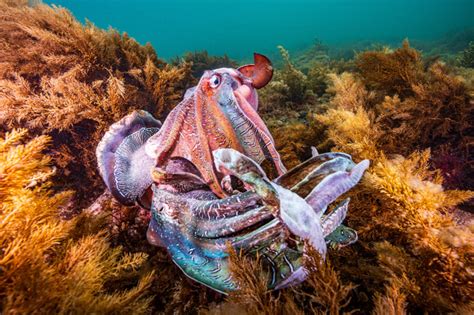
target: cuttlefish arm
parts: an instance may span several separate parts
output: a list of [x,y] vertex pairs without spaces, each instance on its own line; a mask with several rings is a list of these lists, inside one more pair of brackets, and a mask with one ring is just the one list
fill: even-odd
[[239,152],[231,149],[220,149],[213,152],[217,170],[226,171],[239,178],[252,188],[256,193],[260,195],[265,203],[293,234],[309,241],[313,247],[317,249],[323,256],[326,252],[326,246],[323,235],[320,218],[313,210],[309,204],[296,194],[274,183],[269,182],[258,164],[249,158],[243,155]]
[[[340,225],[346,216],[349,199],[345,200],[321,220],[323,214],[329,205],[339,197],[357,184],[370,164],[365,160],[355,165],[351,160],[345,157],[329,154],[325,157],[320,157],[316,167],[307,171],[301,182],[309,182],[313,179],[320,179],[309,195],[304,199],[290,190],[268,180],[260,166],[251,159],[232,149],[220,149],[213,152],[217,169],[224,173],[234,175],[244,182],[250,189],[262,197],[263,202],[275,215],[281,219],[292,233],[304,239],[308,239],[313,246],[322,253],[325,253],[324,237],[328,235]],[[325,160],[330,157],[334,159]]]
[[206,102],[201,95],[203,93],[198,85],[177,107],[175,107],[161,128],[160,132],[151,137],[146,144],[146,152],[156,159],[156,165],[161,167],[170,159],[174,157],[181,157],[187,159],[196,166],[205,182],[215,194],[222,198],[228,195],[222,188],[220,184],[220,178],[213,167],[211,148],[220,146],[225,147],[234,147],[238,149],[242,149],[236,137],[233,133],[233,128],[227,118],[221,113],[216,104],[210,102]]
[[[341,245],[354,239],[345,237],[337,229],[347,213],[347,199],[326,216],[321,217],[305,200],[289,190],[269,181],[261,167],[251,159],[232,149],[220,149],[213,152],[216,169],[223,174],[235,176],[241,180],[248,191],[220,200],[209,190],[199,189],[186,192],[171,192],[153,185],[153,225],[150,230],[156,234],[148,235],[152,241],[167,248],[176,264],[190,277],[221,292],[232,290],[236,288],[229,271],[229,264],[226,246],[229,244],[236,248],[246,251],[253,251],[259,248],[282,244],[293,234],[309,241],[323,256],[326,252],[326,241],[324,236],[341,238]],[[298,256],[283,266],[273,265],[270,286],[279,289],[302,281],[308,273],[300,264]],[[255,198],[244,207],[241,200],[244,195],[248,201],[257,196],[261,197],[262,205]],[[269,260],[272,264],[286,262],[284,252],[281,260],[276,256]],[[213,209],[214,215],[196,215],[204,209]],[[338,175],[332,179],[339,178],[343,187],[346,180]],[[247,229],[255,224],[259,224],[254,229]],[[359,172],[356,165],[351,171]],[[274,278],[277,273],[282,275],[278,279]],[[236,211],[235,205],[240,206],[240,211]],[[178,176],[184,176],[182,171]],[[166,177],[172,180],[172,175]],[[339,185],[337,179],[335,185]]]
[[152,171],[152,177],[156,186],[154,196],[155,203],[167,204],[173,209],[179,209],[176,216],[195,236],[207,238],[223,237],[240,231],[250,226],[271,218],[271,212],[260,204],[261,197],[250,191],[243,192],[219,200],[208,188],[203,181],[194,165],[185,159],[172,159],[165,169],[157,167]]
[[[286,169],[282,163],[279,155],[275,148],[273,138],[266,125],[258,114],[257,112],[258,104],[257,96],[255,90],[249,88],[244,84],[236,90],[235,96],[245,117],[251,121],[254,125],[261,137],[267,150],[266,155],[274,161],[278,174],[281,175],[285,173]],[[259,89],[267,85],[271,80],[273,76],[273,67],[271,61],[265,56],[254,52],[254,64],[242,66],[237,69],[244,77],[248,78],[252,87]]]
[[155,158],[157,166],[162,167],[167,160],[173,157],[182,157],[188,160],[196,166],[205,182],[218,197],[223,198],[229,194],[221,186],[222,175],[214,167],[212,151],[221,148],[231,148],[243,153],[260,163],[267,159],[280,176],[286,171],[276,150],[273,139],[267,127],[256,111],[258,100],[255,89],[263,87],[271,78],[273,71],[270,61],[263,55],[255,54],[255,65],[247,65],[239,69],[223,68],[205,72],[196,87],[187,91],[184,100],[173,109],[160,131],[149,139],[146,145],[147,154]]
[[323,164],[331,161],[337,159],[343,162],[345,167],[339,167],[339,170],[348,169],[352,166],[355,165],[352,161],[351,156],[345,153],[335,152],[329,152],[327,153],[319,154],[311,157],[311,158],[296,166],[284,174],[275,179],[274,182],[285,187],[287,187],[293,190],[297,190],[301,188],[308,183],[315,176],[320,175],[318,168]]
[[305,199],[313,208],[320,217],[324,213],[328,206],[330,204],[335,201],[338,197],[345,193],[355,186],[361,179],[365,171],[369,166],[370,164],[368,160],[363,160],[354,166],[349,172],[345,171],[337,171],[325,177],[310,193]]
[[[178,194],[159,189],[154,184],[153,189],[154,194],[153,201],[154,205],[162,205],[163,208],[154,210],[153,216],[162,218],[163,220],[175,222],[181,234],[186,235],[198,247],[212,251],[225,251],[226,245],[228,243],[237,248],[247,250],[259,245],[287,237],[287,230],[279,220],[274,219],[270,211],[264,207],[260,206],[249,210],[243,214],[230,217],[214,218],[216,219],[195,217],[192,215],[194,207],[202,201],[195,199],[189,194]],[[266,220],[270,220],[269,222],[247,233],[242,233],[246,228],[255,224],[262,222]]]

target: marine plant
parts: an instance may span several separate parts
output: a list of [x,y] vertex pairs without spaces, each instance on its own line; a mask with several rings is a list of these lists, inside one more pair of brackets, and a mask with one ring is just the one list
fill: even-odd
[[467,48],[463,50],[459,57],[458,58],[459,65],[463,66],[464,67],[474,68],[474,42],[470,42]]
[[31,135],[49,134],[53,139],[51,149],[53,162],[58,168],[54,180],[58,186],[76,191],[75,209],[88,204],[97,194],[102,184],[98,178],[93,148],[108,125],[132,109],[146,109],[161,117],[167,114],[184,92],[187,82],[191,80],[190,65],[186,63],[176,66],[168,65],[157,57],[156,52],[149,44],[142,46],[126,34],[120,34],[114,30],[102,30],[89,23],[83,26],[66,9],[39,4],[33,6],[7,1],[0,1],[0,52],[2,59],[0,66],[0,133],[12,128],[23,127],[31,130]]
[[120,247],[111,247],[106,234],[100,230],[101,224],[83,215],[71,221],[64,221],[59,218],[60,209],[70,200],[70,192],[54,193],[51,189],[51,176],[54,172],[50,165],[51,159],[43,153],[52,140],[46,136],[36,137],[27,142],[27,131],[23,129],[6,133],[5,137],[0,140],[0,311],[5,314],[50,313],[68,313],[72,311],[79,313],[145,313],[149,306],[151,299],[148,290],[154,276],[150,273],[139,275],[140,266],[148,259],[143,253],[133,254],[124,253]]
[[[331,74],[328,91],[332,96],[327,105],[317,108],[309,106],[310,111],[289,122],[279,118],[270,117],[270,126],[280,119],[276,128],[272,128],[278,149],[289,152],[288,161],[307,153],[311,145],[348,152],[358,159],[367,158],[375,163],[359,190],[351,194],[355,204],[348,223],[357,227],[361,237],[356,250],[342,251],[332,256],[333,263],[341,273],[341,277],[358,285],[350,305],[357,307],[370,301],[363,311],[373,310],[380,313],[395,313],[419,310],[472,312],[469,262],[474,252],[472,221],[457,208],[473,198],[473,193],[452,188],[471,188],[472,153],[468,145],[472,131],[472,88],[470,81],[458,76],[448,67],[438,61],[427,67],[420,53],[405,43],[401,48],[391,51],[370,51],[359,54],[357,61],[359,73]],[[454,164],[440,161],[447,158],[455,160]],[[461,177],[454,181],[453,175]],[[435,168],[442,164],[442,169]]]
[[[449,67],[438,61],[426,67],[419,52],[414,49],[405,41],[402,47],[390,53],[376,52],[366,52],[358,55],[357,64],[360,71],[360,78],[346,78],[346,80],[361,81],[366,86],[353,90],[362,93],[369,93],[371,99],[364,102],[360,105],[373,114],[383,134],[378,140],[380,146],[387,153],[394,153],[407,155],[416,150],[431,148],[435,165],[443,166],[447,164],[447,150],[451,159],[456,159],[463,167],[466,178],[472,178],[473,166],[469,163],[474,156],[469,144],[470,140],[468,135],[473,133],[474,106],[472,99],[472,83],[455,74]],[[453,174],[443,167],[445,175],[449,177],[449,182],[459,182],[459,178],[453,178]],[[466,179],[460,187],[470,189],[474,187],[472,180]],[[401,135],[403,135],[403,145],[400,145]],[[344,93],[348,95],[355,95],[355,93]],[[425,119],[420,117],[430,117]]]
[[289,53],[283,46],[277,46],[284,61],[283,69],[279,74],[281,80],[287,84],[289,88],[287,97],[293,102],[299,104],[303,103],[307,95],[308,86],[307,80],[307,76],[302,72],[295,67],[291,61]]
[[[305,59],[305,66],[298,64],[298,53],[290,65],[276,69],[275,79],[261,92],[261,108],[286,166],[294,166],[311,156],[311,145],[322,151],[343,150],[359,159],[368,158],[374,162],[360,188],[349,193],[353,201],[347,223],[359,232],[359,243],[338,251],[330,250],[325,263],[311,255],[307,261],[314,267],[309,281],[296,289],[270,293],[262,285],[266,271],[257,261],[231,254],[231,269],[243,288],[227,298],[186,280],[163,250],[150,250],[142,236],[149,218],[141,213],[115,205],[106,194],[96,210],[109,214],[107,223],[84,214],[71,221],[59,220],[66,207],[79,212],[104,190],[95,166],[94,149],[106,127],[133,109],[146,109],[162,120],[182,96],[187,86],[193,81],[191,63],[166,64],[149,45],[141,46],[125,34],[78,23],[67,10],[38,4],[32,7],[25,6],[29,1],[4,1],[0,3],[0,132],[3,138],[0,143],[0,308],[2,313],[69,312],[75,307],[79,312],[102,313],[107,311],[128,313],[159,311],[167,314],[197,312],[221,313],[238,312],[334,313],[355,311],[380,314],[421,313],[419,312],[473,314],[472,259],[474,252],[472,215],[459,209],[472,205],[471,192],[456,189],[472,189],[473,77],[471,69],[453,67],[435,59],[428,60],[406,42],[400,49],[371,49],[358,54],[355,61],[324,60],[311,69],[311,58]],[[138,267],[145,260],[157,272],[153,280]],[[13,127],[27,127],[29,131],[7,132]],[[125,253],[132,248],[137,254]],[[70,189],[77,191],[72,199]]]
[[417,83],[422,75],[423,65],[420,53],[409,46],[409,42],[405,40],[402,47],[394,51],[366,51],[358,55],[356,60],[356,64],[366,85],[371,88],[382,90],[387,94],[397,94],[403,97],[411,95],[412,92],[411,85]]
[[308,73],[311,68],[316,64],[320,64],[325,65],[329,64],[331,61],[329,55],[329,47],[323,43],[319,38],[315,38],[311,46],[307,49],[303,51],[298,52],[294,55],[293,62],[296,67],[304,73]]
[[[362,243],[367,242],[363,252],[357,253],[365,257],[376,256],[375,265],[364,267],[371,277],[377,278],[382,283],[386,283],[388,292],[406,295],[409,309],[416,309],[454,311],[460,307],[469,307],[471,287],[468,265],[474,251],[471,241],[474,237],[472,227],[456,224],[454,207],[474,196],[472,191],[451,190],[443,188],[443,177],[439,171],[430,169],[430,151],[413,151],[407,158],[400,155],[390,157],[383,151],[385,131],[374,117],[363,108],[364,102],[359,102],[354,108],[341,108],[335,103],[333,108],[315,118],[328,127],[327,135],[333,142],[336,150],[344,150],[357,157],[371,159],[374,165],[363,182],[362,187],[353,197],[356,216],[352,216],[348,221],[356,225],[361,234]],[[343,267],[350,273],[356,273],[356,268],[361,272],[361,264]],[[387,299],[377,297],[378,303],[386,303]],[[374,242],[374,246],[369,246],[369,242]],[[359,261],[366,260],[361,256]]]
[[220,56],[212,56],[205,50],[203,51],[187,52],[181,57],[177,57],[173,64],[177,66],[181,64],[180,60],[184,60],[187,63],[192,64],[191,68],[191,72],[194,78],[198,79],[201,77],[205,70],[214,69],[225,67],[233,68],[237,67],[237,63],[226,55]]
[[256,259],[251,259],[229,247],[232,274],[239,284],[240,289],[232,293],[216,308],[209,310],[211,314],[224,314],[230,310],[245,314],[305,314],[309,311],[314,314],[329,314],[333,315],[340,314],[347,309],[354,286],[349,283],[343,283],[328,259],[324,261],[318,251],[313,248],[309,247],[305,261],[305,266],[310,272],[309,277],[305,283],[300,287],[289,290],[282,290],[277,293],[266,290],[267,272],[261,263],[261,256]]

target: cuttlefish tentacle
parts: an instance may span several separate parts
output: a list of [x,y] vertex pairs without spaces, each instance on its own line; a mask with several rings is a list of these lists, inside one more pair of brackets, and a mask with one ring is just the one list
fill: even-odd
[[180,208],[182,213],[180,217],[196,237],[214,238],[226,236],[240,231],[248,227],[272,218],[271,212],[265,207],[260,206],[261,197],[254,192],[248,191],[219,200],[211,191],[207,190],[192,164],[188,160],[178,159],[167,165],[167,170],[157,168],[151,173],[157,187],[154,198],[155,202],[173,205],[173,208]]
[[179,156],[181,146],[177,144],[179,140],[183,141],[181,132],[187,120],[189,120],[190,109],[193,105],[193,100],[191,97],[183,100],[176,108],[171,111],[159,132],[149,139],[145,146],[145,150],[147,154],[155,159],[156,165],[161,166],[165,164],[166,160],[174,156],[187,158],[186,155]]
[[162,189],[158,189],[154,198],[161,203],[174,204],[188,209],[193,218],[199,219],[214,220],[229,218],[241,215],[252,210],[251,207],[257,205],[257,201],[261,198],[253,192],[245,192],[222,199],[210,198],[205,200],[201,200],[186,196],[186,199],[181,196]]
[[205,220],[196,220],[190,224],[195,236],[205,238],[217,238],[231,235],[236,233],[256,224],[269,219],[273,218],[272,212],[268,210],[265,206],[259,206],[261,207],[254,208],[240,215],[213,221]]
[[153,226],[148,237],[157,243],[166,247],[170,253],[173,260],[183,271],[188,276],[223,293],[237,289],[229,271],[226,247],[228,243],[237,249],[250,250],[258,245],[284,241],[288,236],[284,227],[279,220],[273,220],[250,232],[240,235],[215,239],[196,237],[179,218],[187,217],[186,208],[180,206],[187,203],[186,194],[177,197],[183,200],[179,203],[170,203],[162,204],[163,199],[157,199],[161,191],[153,184],[154,196],[152,206]]
[[[257,205],[262,197],[250,191],[245,192],[222,199],[218,199],[209,191],[198,190],[203,188],[198,176],[194,174],[180,170],[174,169],[175,173],[167,173],[163,170],[158,171],[155,169],[152,174],[155,182],[159,182],[156,187],[167,187],[168,189],[156,189],[154,199],[156,203],[165,203],[173,206],[173,208],[181,209],[180,217],[187,222],[183,222],[196,237],[211,238],[223,237],[240,231],[255,224],[271,218],[271,212],[265,207]],[[185,161],[181,161],[180,168],[192,169]],[[186,185],[187,190],[183,190],[183,181],[186,183],[195,183],[194,187]]]
[[[274,144],[274,140],[265,124],[256,111],[240,94],[237,94],[236,97],[243,115],[247,121],[251,122],[251,126],[253,130],[253,133],[259,136],[258,138],[260,143],[258,144],[260,149],[263,153],[264,158],[267,158],[274,161],[276,169],[279,175],[286,173],[286,169],[283,164],[281,160],[280,156],[276,149]],[[257,162],[263,162],[261,160]]]
[[309,241],[313,247],[317,249],[323,256],[326,252],[326,246],[322,232],[320,217],[316,214],[308,203],[298,195],[274,183],[267,180],[261,170],[260,166],[251,159],[232,149],[221,149],[213,151],[216,168],[236,176],[243,181],[254,191],[261,196],[264,203],[284,224],[293,234]]
[[223,68],[210,71],[206,71],[195,88],[187,91],[184,100],[173,109],[159,132],[154,135],[148,140],[145,150],[149,156],[156,159],[156,165],[163,168],[168,159],[175,157],[181,157],[188,160],[197,167],[204,181],[219,198],[228,197],[228,192],[221,187],[222,175],[214,167],[212,151],[219,148],[232,148],[249,156],[260,163],[267,158],[278,174],[282,174],[286,171],[276,150],[273,139],[268,129],[256,111],[258,100],[256,95],[255,88],[263,87],[271,78],[273,72],[270,61],[257,53],[255,57],[255,65],[242,68],[243,73],[235,69]]
[[347,214],[348,210],[348,205],[351,198],[346,198],[339,204],[329,213],[325,215],[322,219],[321,223],[323,228],[323,236],[325,237],[332,233],[337,227],[341,225]]
[[296,192],[300,190],[304,186],[313,181],[320,181],[326,176],[332,173],[339,171],[345,171],[349,169],[347,168],[352,168],[355,164],[350,160],[344,157],[337,157],[318,166],[313,170],[308,173],[304,178],[289,190]]
[[192,209],[193,215],[199,218],[203,218],[214,219],[234,217],[235,216],[240,215],[249,211],[249,207],[256,205],[259,200],[260,200],[260,196],[252,192],[244,192],[226,198],[213,200],[209,200],[196,202]]
[[[220,249],[215,249],[203,248],[196,243],[191,236],[184,231],[182,225],[168,216],[168,212],[163,210],[162,205],[154,200],[152,204],[152,214],[156,224],[156,228],[153,232],[153,238],[158,239],[161,244],[166,247],[176,265],[189,277],[213,289],[225,294],[229,291],[235,290],[237,286],[232,280],[228,266],[227,253]],[[156,188],[154,184],[153,189],[156,193]]]
[[284,240],[289,236],[288,231],[280,220],[274,218],[273,220],[254,230],[248,233],[239,236],[223,238],[219,238],[213,242],[206,241],[207,244],[212,244],[212,246],[216,246],[225,249],[225,245],[229,243],[235,248],[244,250],[248,250],[256,247],[257,246],[264,246],[268,245],[272,243],[277,243]]
[[[203,191],[200,193],[195,190],[187,193],[174,193],[157,187],[164,185],[169,188],[169,183],[175,183],[174,174],[160,174],[161,183],[154,188],[153,203],[166,205],[168,217],[179,222],[181,226],[185,227],[187,233],[195,236],[200,245],[214,250],[220,247],[225,248],[225,243],[229,242],[237,247],[248,248],[266,240],[275,239],[279,235],[284,235],[282,226],[270,225],[264,225],[244,235],[232,236],[250,226],[273,218],[270,210],[257,204],[262,197],[250,191],[222,199],[218,199],[210,192]],[[178,179],[184,179],[185,173],[180,171]],[[194,180],[195,174],[189,174],[190,178]],[[180,167],[186,167],[186,164],[181,164]]]
[[338,152],[329,152],[327,153],[319,154],[310,158],[302,163],[291,169],[286,173],[280,176],[274,180],[274,182],[284,187],[290,188],[296,185],[312,172],[314,170],[318,168],[322,164],[336,158],[343,158],[352,161],[351,156],[347,154]]
[[365,171],[369,166],[369,160],[363,160],[352,168],[350,172],[338,171],[327,176],[317,185],[305,199],[313,208],[316,213],[321,216],[327,208],[327,206],[336,200],[340,196],[355,186],[361,179]]

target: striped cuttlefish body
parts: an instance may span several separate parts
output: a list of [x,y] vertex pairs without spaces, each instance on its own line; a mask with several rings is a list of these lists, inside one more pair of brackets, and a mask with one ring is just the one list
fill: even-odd
[[152,218],[146,235],[150,243],[167,249],[173,260],[187,276],[220,292],[235,290],[237,286],[229,270],[228,245],[249,254],[259,252],[270,275],[268,287],[278,289],[304,281],[307,274],[301,258],[308,243],[325,256],[327,244],[347,245],[357,240],[357,232],[341,224],[346,215],[349,199],[339,200],[336,206],[331,205],[359,181],[368,165],[368,160],[355,164],[347,154],[339,153],[316,154],[310,159],[287,172],[282,164],[271,134],[257,112],[258,100],[256,90],[266,85],[272,78],[273,71],[270,61],[262,55],[254,54],[254,63],[237,69],[223,68],[205,72],[196,87],[189,89],[181,102],[170,113],[163,124],[144,111],[135,111],[111,126],[97,147],[97,157],[101,176],[114,197],[125,205],[137,204],[152,211]]

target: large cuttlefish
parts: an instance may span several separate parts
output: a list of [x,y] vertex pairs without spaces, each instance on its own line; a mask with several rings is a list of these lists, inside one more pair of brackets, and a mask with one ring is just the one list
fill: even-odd
[[[272,79],[273,71],[271,63],[264,55],[254,54],[254,63],[237,69],[225,68],[205,71],[197,86],[187,91],[182,102],[175,107],[162,124],[145,111],[135,111],[111,126],[97,147],[97,156],[100,172],[108,188],[116,199],[126,205],[137,204],[152,211],[152,217],[147,234],[150,243],[167,249],[174,262],[191,278],[216,290],[225,293],[238,287],[229,271],[227,244],[248,254],[259,252],[270,272],[269,287],[279,289],[305,280],[307,273],[301,261],[308,243],[325,256],[327,244],[345,246],[357,240],[357,232],[341,224],[347,214],[349,199],[341,200],[336,206],[331,205],[343,194],[356,185],[369,165],[367,160],[355,164],[347,154],[334,152],[321,154],[314,152],[313,157],[287,172],[281,161],[270,132],[258,114],[258,99],[256,89],[262,88]],[[276,177],[272,181],[261,164]]]

